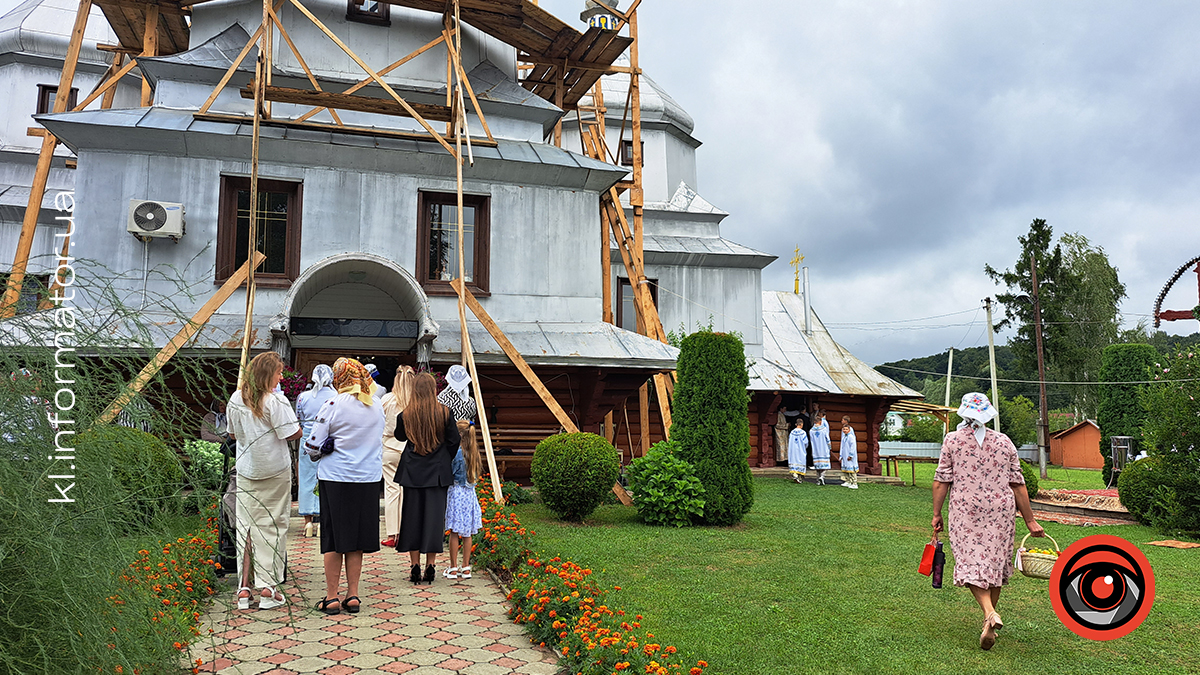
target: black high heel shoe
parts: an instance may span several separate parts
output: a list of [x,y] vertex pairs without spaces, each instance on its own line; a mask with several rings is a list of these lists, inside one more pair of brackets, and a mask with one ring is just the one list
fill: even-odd
[[411,570],[410,579],[413,584],[420,584],[422,579],[421,574],[421,568],[419,564],[413,564]]
[[423,582],[427,584],[432,584],[434,580],[435,576],[435,569],[433,565],[427,565],[425,569],[423,578]]

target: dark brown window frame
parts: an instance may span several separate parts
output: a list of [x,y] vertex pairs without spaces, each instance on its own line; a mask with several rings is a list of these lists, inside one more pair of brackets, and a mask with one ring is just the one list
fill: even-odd
[[[430,240],[429,206],[433,204],[457,205],[457,194],[423,190],[418,192],[418,204],[416,249],[417,257],[415,269],[417,278],[428,295],[457,295],[448,281],[428,279],[429,271],[428,260]],[[465,285],[474,295],[486,297],[490,295],[490,196],[483,195],[463,194],[464,206],[475,207],[475,231],[473,272],[473,280]]]
[[[632,139],[624,139],[620,142],[619,151],[619,156],[618,160],[621,166],[627,166],[632,167],[634,164],[634,159],[632,155],[633,143]],[[644,163],[644,141],[641,141],[641,147]]]
[[[300,274],[300,245],[301,241],[303,182],[258,179],[259,191],[290,193],[288,208],[288,234],[286,247],[285,270],[284,274],[255,273],[255,285],[266,288],[289,288]],[[237,199],[237,192],[244,189],[249,190],[249,177],[221,175],[219,196],[215,283],[220,284],[227,280],[235,270]]]
[[[627,287],[633,299],[633,289],[631,279],[623,277],[617,277],[617,292],[615,300],[616,319],[616,326],[623,328],[624,324],[623,308],[624,304],[624,292]],[[658,306],[658,279],[647,279],[650,288],[652,300],[656,309]],[[633,321],[636,327],[636,316]]]
[[390,4],[383,2],[376,2],[376,11],[364,10],[363,8],[364,0],[347,0],[347,8],[346,19],[349,21],[374,25],[385,26],[390,26]]
[[[36,110],[36,114],[43,114],[53,112],[53,108],[54,100],[57,95],[58,85],[38,84],[38,96]],[[73,110],[77,104],[78,89],[72,87],[68,96],[67,111]]]

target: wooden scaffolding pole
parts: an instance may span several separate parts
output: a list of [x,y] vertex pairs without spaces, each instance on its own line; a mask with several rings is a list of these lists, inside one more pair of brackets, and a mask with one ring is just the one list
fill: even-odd
[[[145,26],[143,40],[143,56],[156,56],[158,49],[158,36],[159,8],[157,4],[150,4],[146,5]],[[153,89],[147,77],[143,74],[141,101],[141,107],[149,107],[152,103]]]
[[[274,33],[270,23],[271,0],[263,0],[262,23],[256,33],[262,37],[255,69],[255,91],[251,146],[250,205],[249,221],[247,237],[247,250],[251,256],[258,252],[258,177],[261,121],[264,114],[263,106],[265,97],[266,78],[264,74],[270,70],[270,44],[268,36]],[[240,389],[246,376],[253,328],[253,315],[256,296],[256,283],[254,271],[252,267],[248,272],[245,312],[238,379],[238,389]]]
[[[640,264],[643,254],[643,157],[641,139],[640,86],[638,50],[638,30],[636,6],[627,14],[631,40],[630,48],[630,90],[633,172],[633,186],[630,192],[630,202],[633,212],[633,231],[635,258]],[[649,416],[649,399],[648,384],[643,384],[639,389],[639,421],[640,443],[643,455],[648,452],[650,445]],[[644,335],[652,335],[647,329],[647,322],[643,320],[639,326],[639,332]],[[669,414],[663,421],[665,434],[669,426]],[[644,275],[639,275],[638,285],[644,284]],[[660,399],[659,406],[670,405],[667,401]],[[644,292],[650,293],[647,287]]]
[[[30,254],[53,157],[58,141],[53,135],[46,133],[42,138],[42,143],[13,262],[7,281],[7,288],[0,302],[0,319],[14,317],[26,274]],[[76,15],[52,112],[65,112],[92,3],[92,0],[81,0]]]

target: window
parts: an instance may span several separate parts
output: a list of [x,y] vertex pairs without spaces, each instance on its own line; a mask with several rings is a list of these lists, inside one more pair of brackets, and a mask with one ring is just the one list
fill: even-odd
[[[620,144],[619,153],[619,161],[622,166],[634,167],[633,146],[633,140],[622,140]],[[644,140],[641,145],[643,159],[644,165]]]
[[[257,226],[257,247],[268,259],[255,271],[256,284],[266,287],[288,287],[298,277],[300,264],[301,183],[259,179],[258,183]],[[217,246],[216,283],[224,282],[247,260],[250,207],[250,178],[222,176],[221,180]]]
[[[16,314],[28,314],[37,311],[40,304],[48,300],[50,296],[48,290],[51,280],[51,275],[41,275],[25,274],[22,286],[16,305]],[[0,294],[6,293],[8,284],[9,273],[0,273]]]
[[[38,87],[37,114],[41,114],[53,112],[54,105],[54,101],[58,91],[58,86],[54,85],[44,85],[40,84]],[[69,111],[76,108],[78,89],[73,87],[70,91],[66,109]]]
[[[455,295],[448,282],[458,277],[457,224],[457,196],[451,193],[419,192],[418,201],[417,274],[427,293],[434,295]],[[486,196],[464,195],[464,280],[473,293],[487,295],[489,287],[489,255],[490,251],[489,212],[490,200]]]
[[390,4],[373,0],[348,0],[346,19],[350,21],[385,26],[390,26]]
[[[628,278],[618,278],[618,291],[616,301],[616,322],[619,327],[632,332],[637,332],[637,317],[632,285]],[[658,284],[656,279],[647,279],[653,303],[657,307],[657,296]]]

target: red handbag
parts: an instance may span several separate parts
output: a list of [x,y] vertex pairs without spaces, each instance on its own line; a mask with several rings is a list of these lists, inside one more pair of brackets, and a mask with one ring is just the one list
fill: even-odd
[[935,532],[932,539],[925,545],[918,570],[920,574],[927,576],[931,575],[933,571],[935,554],[936,554],[938,541],[937,533]]

